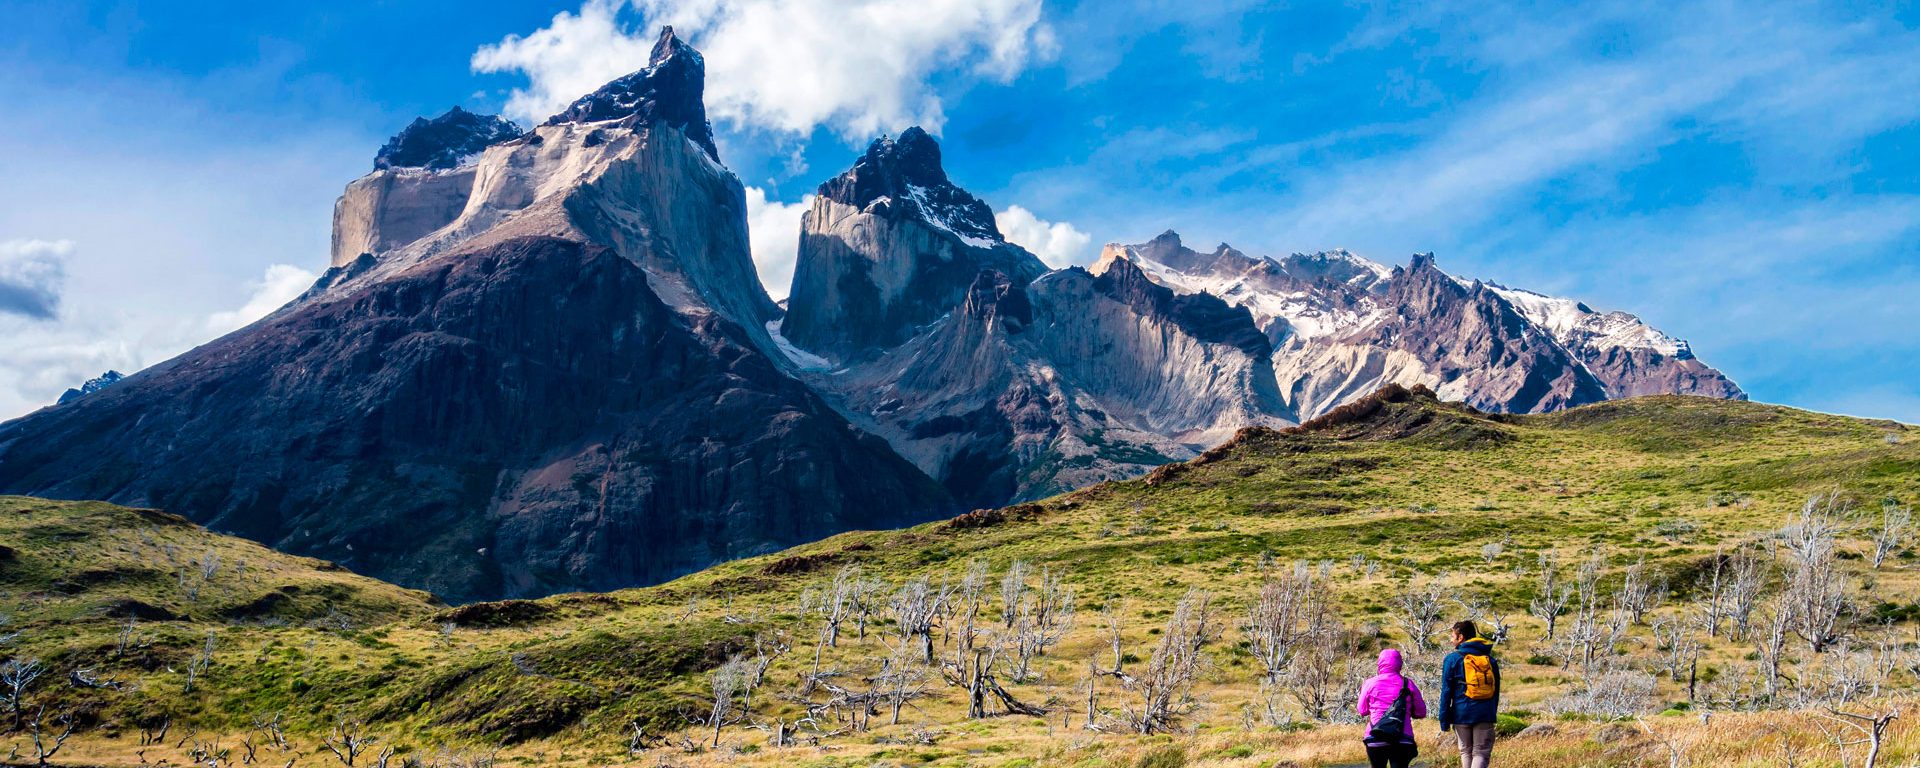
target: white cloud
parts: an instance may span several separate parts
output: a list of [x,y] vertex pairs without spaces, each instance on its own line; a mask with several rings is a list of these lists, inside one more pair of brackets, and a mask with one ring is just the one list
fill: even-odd
[[265,316],[296,298],[318,279],[315,273],[293,265],[275,264],[268,267],[261,279],[249,283],[251,294],[248,300],[237,310],[215,312],[207,318],[207,328],[217,334],[224,334],[245,326]]
[[798,202],[789,204],[768,200],[764,189],[749,186],[746,190],[747,211],[751,253],[760,279],[768,294],[776,301],[786,298],[790,290],[797,257],[797,250],[802,216],[811,205],[813,196],[808,194]]
[[562,12],[554,16],[549,26],[525,36],[510,35],[496,44],[481,47],[471,58],[472,69],[481,72],[521,71],[528,76],[529,87],[512,91],[504,112],[525,124],[538,124],[574,100],[621,76],[646,66],[652,41],[622,28],[616,18],[621,3],[608,0],[588,0],[577,13]]
[[42,320],[52,319],[56,316],[66,274],[65,263],[74,250],[74,244],[68,240],[15,239],[0,242],[0,313],[10,313]]
[[1048,222],[1016,204],[996,214],[997,223],[1006,239],[1029,250],[1050,267],[1057,269],[1073,265],[1084,265],[1090,262],[1092,237],[1067,222]]
[[[1052,28],[1041,20],[1041,0],[631,0],[587,0],[577,13],[559,13],[547,27],[524,36],[513,35],[476,51],[471,66],[481,72],[521,71],[530,79],[527,87],[513,91],[506,108],[510,116],[537,122],[607,81],[644,67],[658,25],[671,25],[703,52],[707,65],[706,101],[712,118],[779,132],[806,133],[823,124],[849,138],[862,138],[915,123],[936,131],[944,120],[941,101],[926,82],[936,72],[962,67],[974,76],[1005,82],[1034,61],[1049,59],[1058,51]],[[620,12],[631,4],[642,23],[624,24]]]

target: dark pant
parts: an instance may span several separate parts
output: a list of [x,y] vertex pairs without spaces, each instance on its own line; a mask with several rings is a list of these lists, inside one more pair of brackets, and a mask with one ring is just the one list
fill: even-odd
[[1418,753],[1416,744],[1403,744],[1376,746],[1372,744],[1365,747],[1372,768],[1408,768]]

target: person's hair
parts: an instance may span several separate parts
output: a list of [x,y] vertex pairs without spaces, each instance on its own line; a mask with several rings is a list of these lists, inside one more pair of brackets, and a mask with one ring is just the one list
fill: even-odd
[[1478,636],[1477,626],[1472,620],[1463,620],[1453,624],[1452,629],[1461,636],[1469,639]]

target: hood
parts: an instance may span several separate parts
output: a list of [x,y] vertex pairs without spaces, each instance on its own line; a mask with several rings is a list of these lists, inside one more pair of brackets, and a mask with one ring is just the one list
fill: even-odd
[[1456,646],[1456,649],[1470,653],[1483,655],[1491,653],[1492,641],[1476,636]]
[[1378,657],[1378,664],[1377,669],[1380,674],[1399,674],[1403,665],[1403,659],[1400,651],[1394,648],[1388,648],[1381,651]]

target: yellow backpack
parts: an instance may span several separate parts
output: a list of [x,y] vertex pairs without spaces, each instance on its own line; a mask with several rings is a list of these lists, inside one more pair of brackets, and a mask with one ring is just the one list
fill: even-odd
[[1492,659],[1489,655],[1471,654],[1463,654],[1462,658],[1465,682],[1465,695],[1471,700],[1490,700],[1495,698],[1498,686]]

